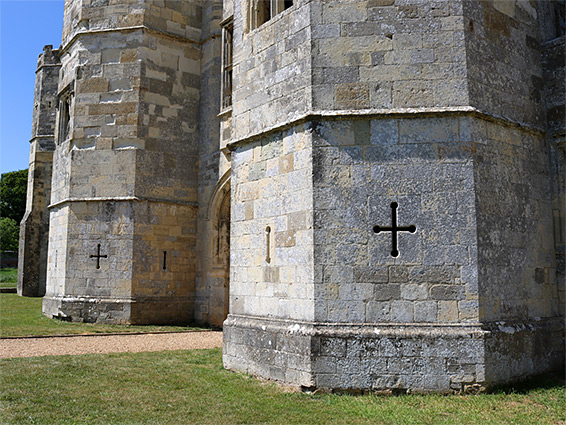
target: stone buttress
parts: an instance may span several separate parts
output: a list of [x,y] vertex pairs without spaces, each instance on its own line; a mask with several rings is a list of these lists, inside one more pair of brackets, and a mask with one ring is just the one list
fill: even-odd
[[224,364],[228,368],[311,388],[411,391],[475,391],[560,367],[563,360],[563,291],[557,281],[544,90],[538,13],[529,2],[476,1],[299,1],[256,28],[250,24],[254,11],[247,2],[234,2],[234,77],[231,122],[232,178],[230,315],[224,325]]
[[49,221],[49,215],[47,208],[50,197],[56,116],[58,79],[60,67],[58,50],[53,50],[52,46],[47,45],[38,59],[34,97],[34,106],[32,122],[32,134],[30,150],[26,211],[20,226],[20,236],[18,262],[18,294],[22,296],[41,296],[45,294]]
[[114,323],[188,323],[193,317],[195,290],[199,103],[200,99],[201,19],[201,1],[165,2],[130,0],[118,2],[67,0],[65,7],[63,42],[60,50],[61,66],[58,91],[59,105],[50,212],[49,247],[46,294],[43,305],[44,315],[69,320]]

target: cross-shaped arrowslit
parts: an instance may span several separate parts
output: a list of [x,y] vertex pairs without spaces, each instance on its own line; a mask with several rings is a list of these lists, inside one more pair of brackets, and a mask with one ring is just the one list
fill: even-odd
[[100,258],[105,258],[109,257],[106,255],[102,255],[100,254],[101,250],[101,246],[99,243],[97,246],[97,254],[94,255],[90,255],[90,258],[96,258],[97,262],[96,268],[99,269],[100,269]]
[[398,257],[399,253],[397,245],[398,240],[397,233],[401,231],[405,231],[411,233],[416,233],[416,225],[404,226],[397,226],[397,210],[398,206],[397,202],[391,202],[392,216],[392,226],[383,227],[378,225],[373,226],[373,230],[376,234],[382,232],[390,231],[392,234],[392,245],[391,256]]

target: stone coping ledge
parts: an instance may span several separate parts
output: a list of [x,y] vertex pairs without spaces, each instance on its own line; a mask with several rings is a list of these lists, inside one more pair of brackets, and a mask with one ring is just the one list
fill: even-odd
[[413,118],[437,116],[445,117],[448,116],[472,116],[509,127],[514,127],[530,133],[543,136],[547,131],[533,125],[509,119],[499,115],[486,112],[472,106],[457,106],[455,107],[437,107],[370,109],[350,110],[313,110],[257,132],[238,138],[227,144],[228,149],[232,151],[241,146],[272,134],[303,123],[319,119],[334,119],[338,120],[358,118],[384,119],[393,118]]
[[146,201],[144,202],[162,203],[178,205],[183,205],[195,207],[198,207],[198,202],[188,201],[180,201],[163,199],[155,198],[151,198],[131,196],[127,196],[125,197],[106,197],[80,198],[76,197],[72,198],[66,198],[62,200],[50,204],[47,208],[52,209],[68,203],[79,202],[125,202],[132,201],[139,202]]
[[213,37],[210,37],[202,41],[188,38],[184,36],[159,30],[149,27],[146,25],[137,25],[135,26],[121,27],[102,29],[92,29],[74,32],[70,39],[64,41],[64,45],[60,46],[59,51],[59,55],[62,56],[78,38],[82,36],[95,35],[107,33],[128,32],[145,31],[186,43],[195,44],[199,45]]
[[163,301],[165,302],[194,300],[194,295],[184,296],[173,295],[163,296],[134,296],[126,298],[114,297],[90,296],[74,296],[70,295],[56,296],[47,294],[42,298],[49,300],[64,302],[98,303],[119,303],[132,304],[150,301],[155,302]]
[[559,317],[543,319],[536,321],[518,321],[512,322],[496,321],[485,323],[381,323],[326,323],[298,321],[240,315],[229,315],[224,324],[225,327],[234,327],[254,329],[307,336],[321,336],[350,337],[354,335],[361,337],[381,337],[402,336],[406,337],[441,336],[449,337],[453,336],[486,337],[494,333],[513,333],[538,329],[556,330],[563,328],[563,321]]

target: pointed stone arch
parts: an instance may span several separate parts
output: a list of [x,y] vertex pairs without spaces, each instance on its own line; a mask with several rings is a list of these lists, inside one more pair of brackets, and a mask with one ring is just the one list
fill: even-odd
[[230,169],[219,180],[213,192],[209,202],[207,213],[207,220],[210,220],[211,226],[210,242],[209,246],[211,250],[210,255],[211,260],[207,278],[207,286],[209,290],[209,323],[214,326],[221,326],[228,314],[229,310],[229,292],[230,284],[229,280],[230,272],[230,211],[231,207],[230,198]]

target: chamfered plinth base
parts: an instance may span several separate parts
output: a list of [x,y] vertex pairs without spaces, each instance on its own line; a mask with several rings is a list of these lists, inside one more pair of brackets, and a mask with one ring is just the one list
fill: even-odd
[[[521,379],[560,367],[563,358],[560,349],[560,327],[560,321],[531,324],[502,324],[491,326],[476,324],[433,325],[421,324],[364,324],[312,323],[267,319],[255,317],[230,315],[224,323],[223,361],[226,368],[311,389],[387,391],[400,392],[477,392],[489,386]],[[512,346],[517,344],[533,348],[526,352],[515,350]]]
[[118,324],[159,325],[186,324],[192,322],[194,301],[193,297],[179,298],[152,298],[148,297],[140,298],[102,298],[98,297],[52,296],[47,295],[43,300],[43,314],[49,317],[67,321],[97,323]]

